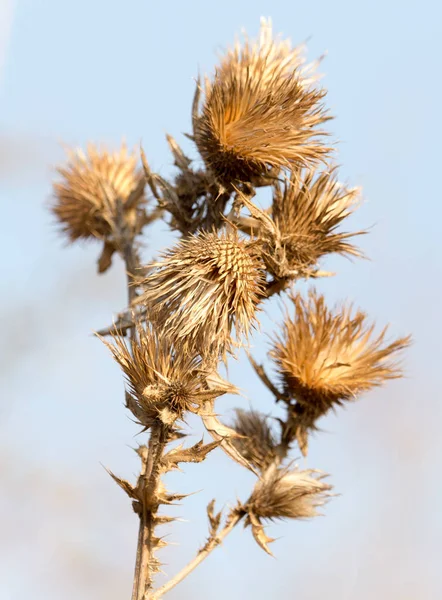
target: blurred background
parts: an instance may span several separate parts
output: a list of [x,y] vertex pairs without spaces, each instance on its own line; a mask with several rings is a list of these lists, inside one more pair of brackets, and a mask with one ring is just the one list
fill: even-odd
[[[311,440],[309,457],[298,464],[327,471],[338,495],[327,505],[323,519],[270,526],[276,561],[257,548],[249,531],[239,528],[169,598],[316,600],[325,596],[331,600],[435,600],[442,597],[441,431],[441,224],[442,212],[438,177],[441,159],[440,65],[442,12],[436,0],[355,2],[348,0],[305,2],[246,0],[148,2],[144,0],[0,0],[0,262],[1,266],[0,537],[0,599],[5,600],[117,600],[130,597],[138,522],[126,497],[103,470],[103,464],[122,477],[134,480],[139,464],[133,449],[142,439],[123,406],[123,380],[105,348],[90,334],[109,323],[126,302],[124,268],[119,260],[104,277],[95,275],[99,245],[65,247],[47,210],[54,166],[64,160],[63,143],[80,147],[93,140],[116,148],[124,137],[130,146],[142,143],[153,169],[166,176],[174,173],[164,134],[171,133],[195,159],[196,151],[182,133],[190,131],[190,109],[197,72],[211,72],[217,56],[244,28],[255,37],[261,16],[272,16],[274,29],[298,43],[308,39],[309,60],[328,52],[321,66],[334,120],[331,124],[343,180],[363,187],[364,203],[351,223],[354,228],[372,227],[359,242],[371,260],[353,263],[338,258],[324,264],[339,274],[318,284],[330,301],[349,297],[382,325],[390,321],[392,337],[412,333],[415,342],[404,358],[407,378],[372,393],[321,422],[323,432]],[[207,535],[205,507],[214,496],[220,506],[246,498],[254,479],[217,450],[203,465],[193,466],[169,479],[169,487],[180,492],[199,491],[173,511],[184,520],[165,531],[171,544],[163,553],[164,571],[171,576],[192,557]],[[272,399],[243,360],[230,366],[230,379],[244,390],[245,398],[219,399],[217,409],[229,420],[234,405],[272,411]],[[273,301],[263,318],[262,335],[254,338],[254,355],[264,361],[267,350],[266,334],[280,318],[281,301]],[[172,240],[164,222],[147,230],[145,255],[147,259]]]

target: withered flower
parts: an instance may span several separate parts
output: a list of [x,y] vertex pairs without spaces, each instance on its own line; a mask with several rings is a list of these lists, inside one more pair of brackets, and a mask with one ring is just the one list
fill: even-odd
[[335,175],[335,170],[319,173],[313,169],[306,171],[299,169],[292,171],[290,181],[285,182],[283,189],[276,187],[272,208],[277,234],[277,245],[272,248],[271,241],[267,261],[274,275],[282,277],[295,273],[302,276],[317,264],[318,260],[326,254],[335,253],[350,256],[361,256],[360,251],[347,240],[364,232],[360,231],[348,233],[337,231],[343,220],[355,210],[359,192],[357,188],[349,189],[339,183]]
[[325,503],[332,487],[321,480],[327,475],[317,471],[282,468],[271,465],[258,481],[246,506],[247,516],[246,525],[251,525],[253,534],[257,542],[266,552],[270,553],[268,543],[274,540],[265,535],[262,519],[268,520],[289,518],[294,519],[312,518],[318,515],[317,508]]
[[161,420],[163,423],[171,425],[178,419],[183,418],[186,412],[198,413],[205,401],[213,399],[226,393],[226,388],[220,389],[212,385],[209,390],[207,383],[207,374],[203,368],[201,359],[186,353],[177,341],[172,342],[165,332],[158,329],[149,321],[142,323],[135,319],[137,335],[129,343],[115,331],[111,343],[101,338],[125,374],[128,384],[127,405],[141,425],[149,429],[155,421]]
[[241,409],[236,409],[236,413],[232,428],[238,433],[240,437],[232,438],[232,443],[245,459],[260,470],[265,470],[276,457],[276,452],[277,442],[268,423],[268,418],[257,411],[253,410],[246,411]]
[[188,347],[205,356],[222,354],[232,348],[231,332],[234,327],[238,337],[248,334],[255,321],[255,310],[261,294],[264,280],[264,272],[254,244],[239,237],[236,231],[216,233],[201,233],[180,240],[176,246],[164,254],[162,261],[153,264],[147,278],[139,283],[144,289],[137,302],[146,305],[159,324],[172,337],[176,338]]
[[307,432],[315,427],[315,422],[329,410],[391,379],[401,378],[402,372],[396,358],[397,353],[410,344],[410,337],[402,337],[387,345],[385,341],[387,326],[377,336],[374,332],[375,324],[368,323],[366,314],[360,311],[353,314],[352,306],[337,307],[336,313],[329,310],[325,304],[324,298],[311,291],[307,302],[299,294],[291,296],[295,310],[293,319],[287,314],[280,334],[274,340],[270,355],[275,363],[283,384],[285,395],[296,400],[293,415],[293,426],[303,454],[307,453]]
[[85,153],[81,150],[69,151],[69,160],[66,166],[57,168],[61,180],[53,184],[55,199],[52,210],[71,242],[81,239],[97,238],[102,240],[115,233],[115,229],[120,211],[124,226],[135,227],[139,206],[145,202],[144,191],[144,175],[137,167],[137,157],[129,152],[124,144],[118,152],[109,153],[90,144]]
[[316,128],[329,119],[321,102],[326,92],[317,86],[310,72],[313,68],[304,66],[303,47],[292,49],[289,42],[273,39],[270,22],[262,21],[260,41],[251,43],[246,36],[242,46],[237,45],[226,54],[216,72],[212,81],[206,80],[203,104],[199,107],[199,86],[195,96],[193,125],[195,142],[207,166],[221,185],[227,188],[233,183],[253,182],[269,174],[294,165],[309,165],[323,159],[331,150],[323,142],[324,131]]

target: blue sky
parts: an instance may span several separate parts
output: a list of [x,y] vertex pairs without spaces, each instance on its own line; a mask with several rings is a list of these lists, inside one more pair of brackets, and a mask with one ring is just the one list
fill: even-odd
[[[61,143],[84,146],[88,140],[117,146],[123,137],[132,145],[142,142],[152,167],[165,176],[174,173],[164,134],[171,133],[195,159],[197,154],[182,133],[190,131],[190,108],[196,75],[213,69],[217,56],[243,28],[256,36],[261,16],[272,16],[274,28],[297,43],[308,39],[310,60],[328,51],[321,67],[334,120],[331,124],[343,180],[363,187],[364,203],[351,223],[356,228],[373,227],[360,243],[371,260],[354,263],[335,258],[326,264],[339,274],[319,286],[329,299],[351,298],[382,325],[390,321],[392,335],[413,334],[414,344],[405,358],[407,376],[322,421],[324,432],[314,439],[306,465],[328,471],[339,495],[327,506],[325,519],[273,526],[275,561],[256,548],[248,531],[238,530],[171,598],[266,598],[316,600],[326,593],[330,599],[428,600],[442,594],[440,488],[441,451],[440,432],[441,249],[440,225],[442,214],[438,177],[441,157],[440,70],[442,15],[438,2],[356,2],[345,1],[305,3],[281,1],[170,2],[79,0],[1,0],[0,7],[0,262],[4,292],[1,296],[0,511],[4,534],[0,543],[0,597],[6,600],[75,598],[115,600],[129,596],[137,525],[128,503],[99,463],[130,479],[137,471],[135,427],[124,410],[122,378],[103,347],[90,333],[108,322],[125,304],[124,271],[120,262],[104,277],[95,276],[96,246],[68,247],[59,239],[47,210],[53,166],[64,159]],[[169,482],[176,491],[201,491],[175,510],[186,520],[170,531],[166,570],[171,575],[189,559],[206,534],[204,507],[213,496],[224,504],[246,496],[253,481],[220,453]],[[232,379],[246,391],[247,400],[220,400],[218,410],[227,415],[234,404],[249,402],[267,412],[272,400],[242,363],[230,366]],[[158,223],[147,235],[146,259],[167,243],[167,226]],[[279,319],[279,305],[274,301],[263,320],[263,334]],[[266,335],[254,340],[256,356],[265,359]]]

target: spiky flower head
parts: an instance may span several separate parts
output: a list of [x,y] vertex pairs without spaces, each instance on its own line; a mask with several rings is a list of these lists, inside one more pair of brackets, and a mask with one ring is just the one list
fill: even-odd
[[292,171],[290,180],[285,182],[283,188],[276,188],[273,201],[272,209],[277,235],[276,245],[271,243],[267,259],[273,275],[280,276],[296,273],[301,276],[309,272],[325,254],[335,253],[350,256],[361,256],[360,250],[347,240],[364,232],[360,231],[348,233],[337,231],[343,220],[353,212],[356,207],[359,192],[357,188],[349,189],[337,181],[334,168],[330,171],[318,172],[314,169],[296,169]]
[[293,318],[287,314],[280,333],[275,337],[270,354],[275,363],[283,384],[285,396],[296,400],[293,423],[302,451],[307,452],[307,430],[315,428],[315,422],[332,408],[341,404],[345,401],[354,399],[362,393],[382,384],[388,380],[402,377],[402,372],[396,357],[398,352],[410,344],[410,337],[404,337],[387,344],[386,340],[387,326],[377,336],[374,331],[376,325],[368,322],[366,314],[358,310],[354,312],[351,305],[344,305],[332,311],[326,307],[324,297],[311,290],[307,302],[299,294],[290,296],[295,309]]
[[244,458],[254,466],[262,471],[266,469],[275,458],[277,443],[268,422],[268,418],[264,415],[254,410],[248,410],[236,409],[236,414],[232,427],[237,433],[239,437],[232,438],[232,443]]
[[246,525],[251,525],[253,534],[257,542],[265,551],[270,553],[267,544],[273,540],[267,537],[264,531],[262,520],[282,519],[286,518],[297,519],[311,518],[319,515],[317,508],[325,503],[332,487],[322,481],[326,475],[320,472],[312,470],[301,471],[296,468],[292,470],[274,465],[271,465],[258,481],[246,506],[247,518]]
[[149,429],[155,421],[161,420],[163,423],[171,425],[178,419],[182,419],[186,412],[198,413],[203,403],[225,393],[226,389],[219,389],[212,385],[209,391],[207,383],[207,374],[202,365],[201,358],[186,353],[177,341],[172,342],[165,332],[158,329],[149,321],[141,322],[136,319],[136,336],[132,338],[130,346],[116,330],[112,337],[112,344],[102,339],[125,374],[128,384],[127,405],[141,425]]
[[97,238],[104,239],[115,233],[116,222],[120,213],[126,226],[135,227],[139,206],[145,202],[144,191],[144,176],[138,168],[136,155],[129,152],[124,144],[119,151],[111,153],[89,143],[86,153],[79,149],[68,153],[69,160],[66,165],[57,169],[61,179],[53,185],[55,199],[52,210],[71,242],[81,239]]
[[194,105],[194,137],[199,151],[209,169],[221,185],[228,188],[232,183],[253,182],[269,174],[296,164],[309,165],[322,159],[330,150],[322,141],[324,132],[316,128],[328,119],[321,102],[326,92],[317,86],[311,74],[312,66],[305,66],[302,46],[292,49],[289,41],[273,39],[270,21],[262,20],[260,39],[253,43],[246,37],[242,46],[238,44],[225,55],[212,80],[206,80],[204,101],[199,109],[199,86],[197,90]]
[[136,301],[146,305],[158,323],[170,336],[179,340],[188,347],[205,356],[222,354],[232,348],[232,329],[236,330],[238,338],[248,333],[255,322],[255,311],[262,292],[264,273],[254,243],[240,238],[234,230],[219,233],[205,232],[185,238],[163,255],[162,261],[153,264],[147,278],[141,282],[144,291]]

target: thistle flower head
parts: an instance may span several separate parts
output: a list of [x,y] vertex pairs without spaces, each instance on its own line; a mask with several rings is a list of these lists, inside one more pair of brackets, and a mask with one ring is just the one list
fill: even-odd
[[199,88],[197,88],[194,115],[194,137],[199,151],[209,169],[222,186],[228,187],[233,183],[254,181],[274,171],[289,167],[294,164],[309,165],[322,159],[330,150],[321,139],[325,132],[315,129],[328,119],[321,102],[326,92],[314,85],[315,77],[310,76],[312,68],[304,66],[303,48],[292,49],[289,42],[273,39],[270,22],[262,21],[260,41],[251,43],[246,36],[243,46],[238,44],[225,55],[212,81],[206,80],[204,103],[198,113]]
[[277,444],[272,431],[268,423],[268,418],[256,411],[252,410],[246,411],[241,409],[237,409],[234,421],[232,427],[240,436],[232,438],[232,443],[244,458],[253,465],[263,472],[276,457],[276,448]]
[[321,480],[327,475],[310,470],[301,471],[297,469],[291,470],[272,465],[257,482],[248,503],[249,511],[254,513],[257,517],[265,519],[290,518],[298,519],[303,518],[310,518],[318,515],[317,508],[325,503],[326,493],[332,489],[330,485],[326,484]]
[[316,471],[310,470],[301,471],[297,469],[292,470],[271,465],[257,482],[246,506],[247,516],[246,525],[251,525],[253,534],[257,542],[266,552],[270,553],[268,543],[274,540],[266,536],[262,520],[268,520],[289,518],[296,519],[312,518],[319,515],[317,508],[325,503],[332,487],[321,480],[327,475]]
[[302,443],[306,451],[305,431],[314,427],[315,421],[331,408],[389,380],[401,377],[402,371],[396,359],[396,354],[410,343],[410,337],[399,338],[388,345],[385,340],[387,327],[378,336],[374,332],[375,325],[367,323],[367,316],[361,311],[352,312],[352,306],[344,306],[334,312],[328,309],[323,298],[312,291],[307,302],[299,294],[291,297],[296,311],[293,318],[287,315],[280,334],[274,340],[270,355],[274,361],[283,383],[285,394],[297,400],[295,424],[298,428],[298,441],[304,439]]
[[187,354],[177,342],[172,342],[164,332],[160,332],[152,323],[136,321],[136,336],[131,340],[130,349],[124,339],[116,331],[113,335],[112,343],[103,340],[111,351],[114,358],[124,372],[128,383],[127,406],[142,425],[148,429],[158,418],[167,424],[171,424],[177,419],[183,417],[186,412],[198,413],[203,403],[226,392],[213,386],[208,390],[205,373],[200,358]]
[[276,276],[289,274],[280,272],[284,268],[290,272],[296,271],[301,275],[315,265],[322,256],[331,253],[346,255],[361,256],[360,251],[347,240],[363,231],[349,233],[337,231],[343,220],[355,210],[359,192],[358,188],[348,189],[337,181],[334,169],[328,172],[319,173],[312,169],[305,172],[301,169],[292,170],[291,179],[285,183],[283,189],[277,187],[272,208],[279,243],[282,248],[284,257],[269,255],[271,269]]
[[219,233],[200,233],[181,240],[176,246],[164,254],[162,261],[154,264],[147,278],[141,282],[144,290],[136,302],[146,304],[159,325],[171,336],[204,355],[216,354],[232,348],[231,332],[234,327],[238,336],[247,335],[255,321],[255,310],[261,294],[264,277],[260,261],[253,243],[242,239],[234,232]]
[[125,223],[130,226],[134,226],[137,215],[137,207],[144,202],[144,175],[136,167],[137,160],[135,154],[129,154],[124,144],[118,152],[110,153],[105,150],[101,150],[90,144],[86,153],[81,150],[70,151],[68,164],[57,169],[61,179],[53,185],[55,200],[51,209],[71,241],[92,238],[104,239],[113,233],[120,203]]

